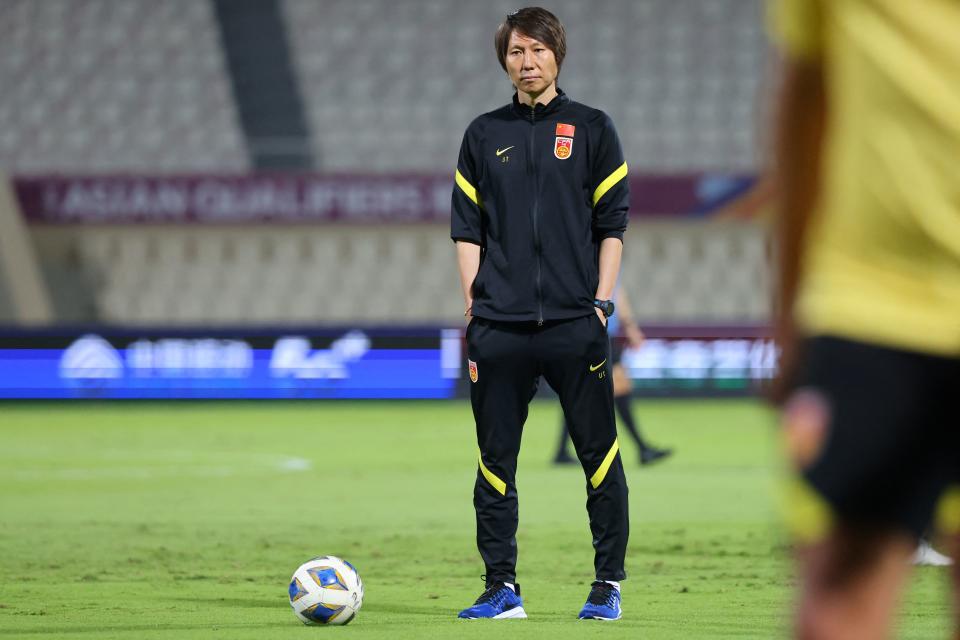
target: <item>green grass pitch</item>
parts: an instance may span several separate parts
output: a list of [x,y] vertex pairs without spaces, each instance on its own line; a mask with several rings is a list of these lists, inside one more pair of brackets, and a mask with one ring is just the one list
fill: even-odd
[[[777,522],[774,492],[777,470],[774,416],[751,401],[661,401],[638,401],[636,411],[653,442],[676,447],[676,457],[654,468],[639,468],[632,442],[622,442],[630,487],[632,527],[627,566],[630,578],[623,583],[624,619],[616,623],[578,622],[575,616],[588,593],[592,564],[582,471],[549,465],[559,414],[554,402],[535,401],[526,427],[518,477],[521,514],[518,575],[530,619],[515,621],[460,621],[454,616],[480,593],[482,566],[475,548],[471,497],[476,468],[476,447],[468,404],[460,402],[88,404],[0,404],[0,638],[172,638],[288,639],[340,635],[357,638],[520,638],[767,639],[787,636],[792,582],[785,538]],[[353,624],[339,628],[304,627],[292,614],[285,593],[290,574],[303,561],[322,554],[342,555],[357,566],[366,584],[365,604]],[[949,625],[945,571],[927,567],[915,573],[899,621],[899,638],[946,638]]]

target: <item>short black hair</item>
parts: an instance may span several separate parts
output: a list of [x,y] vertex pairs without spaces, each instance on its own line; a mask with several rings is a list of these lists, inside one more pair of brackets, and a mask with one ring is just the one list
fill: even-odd
[[495,49],[502,68],[506,71],[506,57],[511,34],[515,31],[523,35],[536,40],[542,43],[553,52],[559,72],[566,52],[566,40],[565,29],[557,17],[549,11],[540,7],[526,7],[509,14],[497,30],[495,37]]

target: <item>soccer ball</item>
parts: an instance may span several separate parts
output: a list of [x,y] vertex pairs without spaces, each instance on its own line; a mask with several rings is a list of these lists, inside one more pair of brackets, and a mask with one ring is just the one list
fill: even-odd
[[302,564],[294,573],[289,584],[289,599],[295,614],[305,624],[345,625],[352,620],[361,606],[364,593],[364,588],[359,574],[349,562],[333,556],[321,556]]

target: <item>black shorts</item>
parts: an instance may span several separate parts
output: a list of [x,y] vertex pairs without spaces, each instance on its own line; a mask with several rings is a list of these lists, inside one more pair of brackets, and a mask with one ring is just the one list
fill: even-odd
[[810,485],[822,495],[840,520],[850,524],[904,529],[919,537],[930,526],[937,503],[947,488],[960,480],[960,358],[939,357],[828,337],[807,340],[795,399],[804,391],[823,402],[827,428],[824,444],[802,472]]

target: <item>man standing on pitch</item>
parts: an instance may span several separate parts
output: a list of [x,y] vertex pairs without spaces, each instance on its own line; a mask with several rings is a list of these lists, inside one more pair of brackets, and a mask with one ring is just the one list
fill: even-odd
[[624,559],[628,536],[627,487],[617,441],[605,319],[615,311],[611,299],[618,274],[628,213],[627,168],[613,123],[605,113],[570,100],[556,85],[566,50],[564,27],[552,13],[540,8],[524,8],[508,16],[495,35],[496,56],[516,89],[512,103],[475,119],[465,133],[458,161],[453,197],[452,228],[468,319],[467,347],[472,399],[480,456],[474,494],[478,547],[486,569],[486,589],[473,606],[459,613],[461,618],[526,618],[516,579],[518,507],[515,473],[523,425],[541,374],[559,395],[587,481],[587,506],[595,551],[595,581],[579,617],[612,620],[621,617],[619,581],[625,578]]

